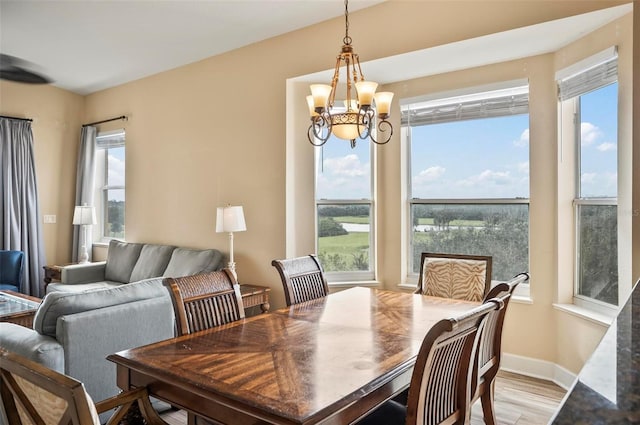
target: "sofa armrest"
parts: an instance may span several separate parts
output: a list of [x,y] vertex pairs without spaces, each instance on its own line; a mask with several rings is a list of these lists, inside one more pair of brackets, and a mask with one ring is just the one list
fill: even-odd
[[54,338],[40,334],[34,330],[12,323],[2,322],[0,325],[0,349],[5,349],[16,353],[29,359],[64,374],[64,354],[62,345]]
[[65,364],[65,373],[83,382],[88,392],[94,400],[103,400],[116,394],[120,391],[116,384],[116,365],[106,360],[106,356],[119,351],[140,346],[173,337],[175,323],[172,304],[169,296],[155,298],[126,303],[63,316],[57,319],[56,338],[64,348]]
[[68,265],[61,268],[61,283],[68,284],[78,284],[105,281],[105,275],[106,261],[101,262],[89,263]]

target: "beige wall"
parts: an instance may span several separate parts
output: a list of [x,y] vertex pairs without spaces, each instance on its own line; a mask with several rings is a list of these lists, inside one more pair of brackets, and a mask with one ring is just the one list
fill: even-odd
[[41,215],[56,215],[56,224],[43,224],[43,229],[46,261],[50,264],[61,264],[70,261],[72,222],[75,192],[76,160],[84,101],[83,97],[52,86],[28,85],[4,81],[0,81],[0,114],[9,116],[33,119],[32,126],[34,138],[34,151]]
[[[273,307],[283,306],[284,299],[277,273],[270,265],[271,259],[313,252],[313,196],[309,182],[312,150],[306,139],[307,120],[300,88],[286,79],[330,68],[342,38],[343,20],[339,18],[183,67],[80,98],[50,87],[28,87],[2,83],[2,112],[23,115],[35,111],[46,97],[56,105],[39,113],[42,120],[51,123],[50,134],[36,132],[37,145],[53,137],[56,152],[37,152],[39,181],[53,179],[41,192],[45,213],[58,213],[58,224],[45,229],[48,262],[69,260],[75,167],[60,164],[74,164],[80,123],[128,114],[127,130],[127,240],[201,247],[216,247],[228,252],[227,234],[215,234],[215,208],[229,203],[244,205],[248,231],[235,234],[235,253],[240,281],[273,287]],[[580,322],[585,344],[574,342],[579,354],[566,346],[558,356],[559,341],[572,331],[556,323],[564,318],[551,308],[556,296],[556,225],[546,209],[555,204],[556,123],[553,55],[540,56],[391,86],[399,98],[415,90],[443,90],[507,79],[530,78],[532,95],[531,107],[539,119],[531,123],[531,138],[540,142],[531,147],[531,270],[536,282],[532,286],[533,305],[512,304],[505,333],[505,350],[511,353],[556,362],[576,372],[602,329]],[[517,2],[457,1],[390,1],[352,14],[350,32],[362,60],[374,59],[542,22],[623,3],[610,1],[521,1]],[[398,132],[378,157],[379,237],[378,266],[382,285],[393,289],[403,278],[403,235],[402,192],[396,189],[401,181],[401,144]],[[383,22],[392,24],[388,31],[371,31]],[[101,131],[121,127],[122,122],[99,127]],[[395,104],[394,123],[399,130],[399,112]],[[67,123],[65,129],[52,126],[57,120]],[[547,168],[536,168],[534,164],[547,164]]]

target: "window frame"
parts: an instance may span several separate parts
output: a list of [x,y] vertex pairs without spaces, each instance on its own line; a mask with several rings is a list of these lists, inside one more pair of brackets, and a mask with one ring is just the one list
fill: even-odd
[[[453,198],[449,199],[441,198],[414,198],[412,184],[412,127],[411,122],[403,123],[401,129],[401,136],[406,147],[406,187],[407,195],[405,219],[408,225],[404,227],[407,234],[406,258],[405,262],[407,269],[405,280],[408,284],[417,285],[419,277],[419,272],[413,272],[413,242],[414,238],[413,225],[413,205],[433,205],[448,204],[471,205],[518,205],[527,204],[528,210],[529,230],[530,228],[530,192],[529,197],[503,198]],[[526,86],[529,93],[529,81],[517,80],[515,81],[507,81],[480,87],[475,87],[454,91],[450,93],[442,93],[417,98],[421,100],[428,101],[438,104],[447,104],[443,100],[449,97],[459,97],[483,98],[479,95],[497,93],[503,91],[514,90]],[[528,298],[530,294],[530,281],[516,287],[515,296]],[[487,119],[517,115],[522,115],[523,113],[507,114],[492,115],[482,118],[470,118],[448,121],[451,122],[461,122],[473,119]],[[401,106],[413,103],[416,99],[401,99]],[[528,232],[528,256],[527,260],[530,268],[530,232]],[[527,107],[527,113],[530,121],[530,114]]]
[[[612,84],[618,84],[617,100],[619,104],[620,84],[618,70],[618,57],[617,46],[611,46],[562,69],[558,70],[555,77],[558,91],[559,131],[559,143],[561,147],[563,135],[573,134],[570,168],[573,175],[573,192],[571,202],[571,218],[573,222],[572,258],[571,303],[576,306],[609,316],[614,315],[619,307],[579,293],[580,285],[580,206],[615,206],[617,214],[617,231],[619,237],[620,231],[620,214],[617,207],[620,190],[618,186],[616,197],[603,197],[582,196],[581,191],[582,160],[581,127],[582,123],[581,104],[581,96],[604,88]],[[620,237],[616,248],[618,252],[618,283],[620,283]],[[617,127],[616,141],[619,146],[620,140],[620,131]],[[618,305],[623,289],[618,285]],[[620,169],[619,157],[616,166],[616,172]],[[563,159],[560,155],[559,164],[562,169]],[[618,122],[620,112],[618,107],[616,118]]]
[[[356,139],[360,143],[367,143],[369,146],[369,157],[370,167],[369,174],[370,198],[352,199],[317,198],[317,186],[319,171],[319,167],[323,158],[322,152],[323,146],[314,147],[314,215],[315,234],[314,238],[315,251],[319,256],[319,208],[324,205],[368,205],[370,213],[369,222],[369,271],[343,271],[337,272],[324,270],[329,285],[338,285],[353,282],[364,283],[371,282],[375,282],[377,278],[377,266],[376,245],[377,241],[376,210],[376,153],[377,151],[373,143],[367,140]],[[345,140],[339,139],[334,136],[329,139],[326,143],[349,143]]]
[[[109,155],[109,150],[121,147],[125,148],[125,174],[126,172],[126,133],[125,129],[117,129],[117,130],[98,132],[96,135],[96,158],[101,160],[100,167],[95,167],[101,171],[100,175],[96,175],[96,180],[94,184],[95,193],[100,203],[100,207],[97,216],[99,223],[95,226],[94,239],[99,243],[107,244],[112,240],[126,240],[126,226],[123,238],[117,238],[106,235],[105,226],[108,214],[107,212],[108,206],[108,196],[109,190],[123,190],[125,193],[125,209],[126,207],[126,176],[124,185],[108,185]],[[120,145],[99,147],[98,138],[107,138],[122,135],[123,141]],[[100,155],[99,151],[105,152]],[[104,158],[99,158],[102,154]],[[101,178],[100,182],[97,181]]]

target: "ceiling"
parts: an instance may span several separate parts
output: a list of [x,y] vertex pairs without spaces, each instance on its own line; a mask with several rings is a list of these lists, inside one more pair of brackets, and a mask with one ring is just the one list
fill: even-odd
[[[248,0],[98,1],[80,0],[16,1],[0,0],[0,52],[32,62],[35,69],[50,77],[55,86],[80,94],[87,94],[190,63],[259,41],[342,15],[344,10],[342,0]],[[367,78],[381,83],[398,81],[515,59],[554,51],[632,10],[632,3],[598,11],[383,59],[367,62],[365,70]],[[353,11],[379,3],[385,0],[350,0],[349,10]],[[302,77],[306,80],[328,81],[331,77],[327,71]]]
[[[0,52],[32,63],[32,70],[43,73],[52,79],[55,86],[80,94],[87,94],[174,68],[342,15],[344,11],[344,0],[177,0],[165,1],[133,0],[118,1],[68,0],[0,0]],[[376,5],[384,0],[349,0],[349,12]]]

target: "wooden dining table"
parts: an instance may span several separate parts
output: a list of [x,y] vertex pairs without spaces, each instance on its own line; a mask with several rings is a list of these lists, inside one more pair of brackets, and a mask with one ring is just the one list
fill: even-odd
[[439,320],[457,315],[478,305],[474,303],[392,291],[355,287],[328,296],[207,330],[124,351],[108,356],[117,366],[117,385],[123,389],[147,385],[150,394],[175,406],[222,424],[236,425],[261,424],[349,424],[408,387],[418,350],[429,329]]

